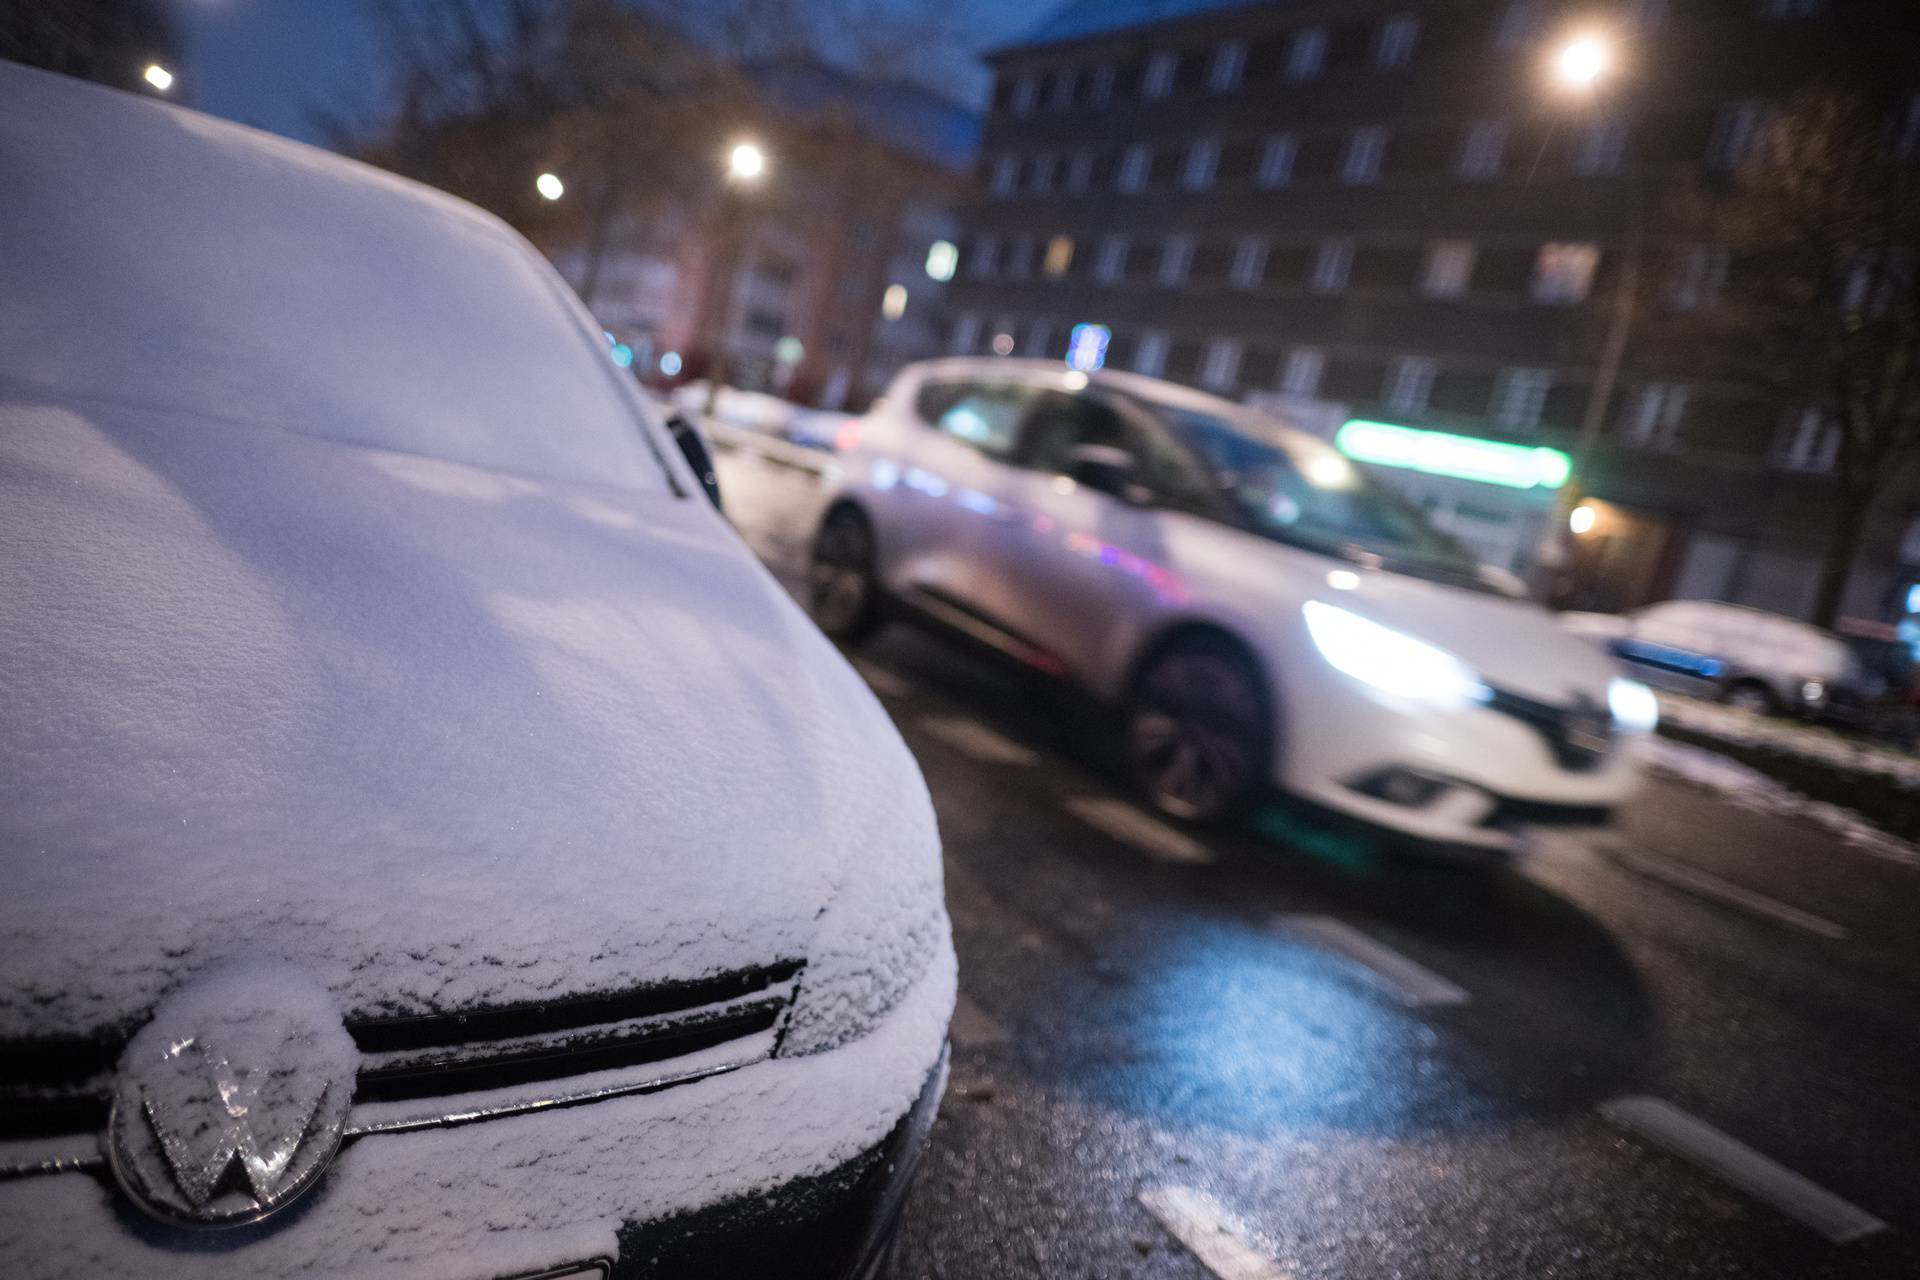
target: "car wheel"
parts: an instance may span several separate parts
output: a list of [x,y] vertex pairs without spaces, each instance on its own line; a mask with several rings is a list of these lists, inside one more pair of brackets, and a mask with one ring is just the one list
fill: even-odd
[[1763,685],[1750,681],[1743,681],[1732,686],[1723,697],[1725,704],[1736,709],[1763,716],[1778,714],[1780,708],[1778,700],[1772,692]]
[[809,606],[816,623],[828,636],[843,643],[856,643],[870,635],[880,623],[879,590],[875,572],[875,546],[871,525],[859,511],[842,505],[829,512],[814,540],[809,569]]
[[1137,679],[1128,710],[1126,740],[1129,766],[1137,783],[1156,808],[1178,818],[1200,822],[1217,822],[1241,811],[1265,782],[1271,753],[1271,717],[1263,684],[1251,662],[1230,641],[1198,636],[1170,644],[1152,657]]

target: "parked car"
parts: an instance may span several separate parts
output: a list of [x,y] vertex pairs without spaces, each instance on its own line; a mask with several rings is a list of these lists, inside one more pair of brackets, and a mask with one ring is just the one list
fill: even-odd
[[1795,619],[1742,606],[1702,600],[1671,600],[1650,605],[1626,615],[1568,613],[1560,616],[1570,631],[1596,640],[1649,683],[1676,692],[1718,700],[1762,715],[1817,712],[1836,688],[1854,682],[1860,671],[1846,642],[1831,633]]
[[1512,591],[1510,576],[1489,570],[1327,444],[1229,402],[1153,379],[1107,371],[1088,376],[1048,362],[956,358],[907,367],[860,429],[814,543],[810,603],[827,633],[853,642],[889,616],[907,615],[965,633],[1036,669],[1075,681],[1124,710],[1126,755],[1144,794],[1169,815],[1206,821],[1233,815],[1272,785],[1320,806],[1433,846],[1504,852],[1529,822],[1600,822],[1632,791],[1638,774],[1627,742],[1653,726],[1653,695]]
[[466,204],[341,158],[155,102],[0,63],[0,789],[0,1251],[8,1277],[817,1277],[880,1274],[941,1088],[955,976],[934,818],[914,760],[857,676],[735,538],[579,302],[520,236]]

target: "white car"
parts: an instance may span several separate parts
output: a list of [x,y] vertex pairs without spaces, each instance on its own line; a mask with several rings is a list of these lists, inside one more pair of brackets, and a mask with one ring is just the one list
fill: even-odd
[[934,815],[913,759],[868,689],[732,533],[578,300],[520,236],[464,203],[340,158],[159,103],[0,62],[0,977],[0,1268],[9,1277],[868,1277],[880,1274],[942,1085],[955,978]]
[[1234,813],[1268,784],[1327,809],[1447,849],[1507,850],[1528,823],[1602,821],[1636,786],[1632,739],[1654,727],[1654,696],[1516,592],[1511,577],[1483,567],[1329,445],[1220,399],[1135,375],[1075,372],[1047,362],[955,358],[908,367],[864,421],[814,544],[810,606],[828,634],[855,640],[891,611],[931,618],[1125,708],[1128,757],[1144,791],[1165,812],[1204,821]]

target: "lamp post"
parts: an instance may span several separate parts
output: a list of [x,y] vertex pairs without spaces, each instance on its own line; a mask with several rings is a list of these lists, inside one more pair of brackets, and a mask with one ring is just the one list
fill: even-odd
[[[1629,174],[1626,241],[1608,312],[1599,359],[1572,448],[1572,482],[1561,487],[1536,549],[1536,585],[1542,597],[1549,594],[1557,572],[1569,561],[1568,539],[1583,531],[1575,515],[1584,494],[1583,483],[1614,398],[1637,310],[1637,300],[1644,268],[1645,213],[1638,175]],[[1596,106],[1603,87],[1617,72],[1617,55],[1613,42],[1598,33],[1574,35],[1556,50],[1551,63],[1551,80],[1561,91],[1585,99],[1588,106]]]
[[740,245],[735,242],[744,239],[743,191],[762,182],[768,165],[766,152],[752,140],[740,140],[729,150],[724,173],[725,185],[714,262],[713,279],[709,285],[709,303],[701,320],[709,333],[707,345],[711,353],[705,414],[710,418],[716,411],[719,392],[729,372],[727,344],[732,314]]

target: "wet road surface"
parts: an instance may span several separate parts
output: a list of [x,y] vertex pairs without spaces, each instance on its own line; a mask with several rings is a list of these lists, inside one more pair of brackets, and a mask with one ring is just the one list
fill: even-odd
[[[1242,832],[1196,831],[1150,818],[1120,784],[1105,716],[1065,690],[941,639],[894,626],[853,656],[921,761],[942,823],[961,980],[951,1087],[914,1197],[900,1257],[900,1277],[1416,1277],[1920,1275],[1920,871],[1841,844],[1828,832],[1657,778],[1615,831],[1547,836],[1512,866],[1474,869],[1408,862],[1271,810]],[[745,453],[722,453],[722,477],[734,521],[782,579],[794,583],[818,506],[813,476]]]

